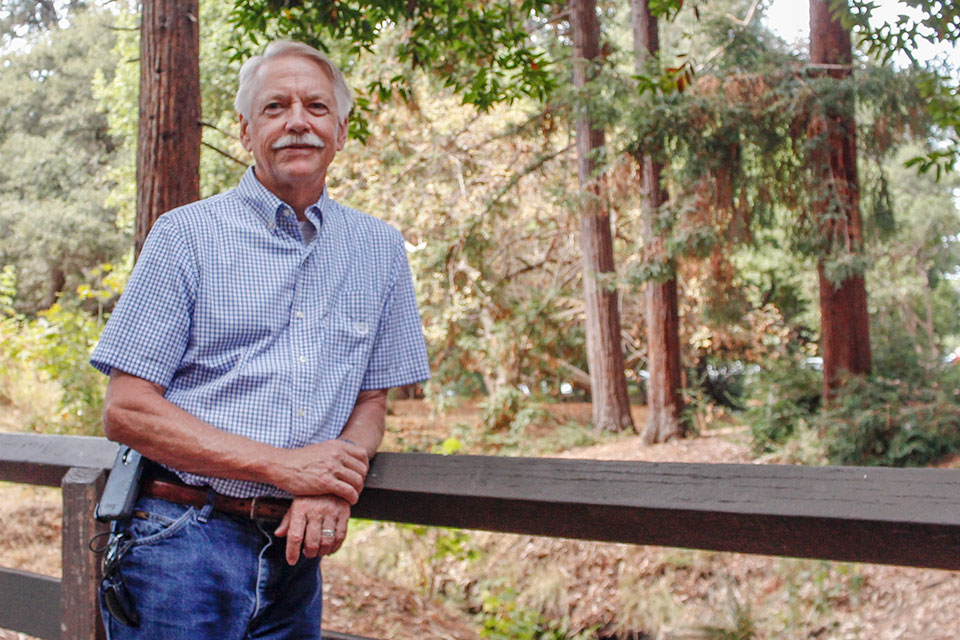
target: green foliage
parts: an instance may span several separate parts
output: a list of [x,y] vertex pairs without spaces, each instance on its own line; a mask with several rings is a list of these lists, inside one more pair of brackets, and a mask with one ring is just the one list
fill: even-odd
[[460,452],[463,448],[463,444],[460,439],[451,436],[444,439],[436,449],[434,452],[443,455],[452,455]]
[[[486,398],[481,404],[481,410],[483,431],[478,444],[485,449],[492,449],[502,454],[509,453],[531,454],[547,449],[561,449],[594,443],[594,439],[586,435],[586,430],[580,425],[555,425],[552,417],[544,408],[531,404],[527,396],[515,387],[502,387]],[[550,434],[542,437],[535,437],[529,428],[542,425],[551,427]]]
[[3,315],[0,317],[0,321],[7,321],[17,315],[13,305],[16,295],[16,268],[12,265],[4,265],[2,271],[0,271],[0,311]]
[[842,13],[846,27],[854,29],[871,55],[876,55],[887,62],[900,52],[915,62],[914,53],[922,42],[931,44],[960,41],[960,8],[952,0],[899,0],[917,11],[918,19],[904,10],[894,22],[871,21],[872,10],[878,5],[872,0],[833,0],[833,7],[839,11],[843,5],[849,4],[849,10]]
[[478,615],[481,623],[480,636],[492,640],[585,640],[593,636],[592,629],[575,634],[569,634],[564,623],[546,620],[540,613],[517,604],[518,596],[516,590],[495,581],[483,590],[480,597],[480,608]]
[[418,591],[431,598],[442,596],[456,600],[463,598],[461,591],[463,585],[450,578],[449,568],[458,566],[461,570],[475,567],[484,555],[472,533],[456,529],[407,524],[386,523],[352,519],[349,536],[388,533],[390,545],[375,544],[371,546],[346,544],[342,552],[351,556],[350,561],[406,587]]
[[953,369],[926,369],[920,377],[909,381],[878,376],[849,378],[835,391],[828,406],[820,408],[820,374],[806,367],[770,369],[759,376],[754,388],[750,407],[745,416],[753,434],[754,448],[759,452],[789,451],[791,455],[808,461],[818,459],[837,465],[924,466],[960,449],[960,373]]
[[0,0],[0,46],[5,46],[18,41],[22,41],[43,32],[57,29],[70,19],[71,15],[87,7],[89,0]]
[[480,559],[480,553],[469,534],[461,530],[455,529],[441,529],[442,534],[436,537],[434,553],[429,557],[434,561],[454,560],[471,562]]
[[[511,102],[525,95],[544,102],[557,83],[549,62],[524,28],[525,20],[540,21],[551,4],[546,0],[524,0],[519,3],[495,0],[477,3],[463,0],[424,0],[413,3],[402,0],[355,0],[348,2],[313,0],[294,5],[276,0],[236,0],[231,19],[236,27],[247,35],[249,40],[237,46],[237,57],[246,58],[263,38],[287,37],[303,41],[322,49],[329,49],[330,41],[351,43],[346,57],[351,61],[387,42],[390,56],[402,65],[402,71],[385,73],[371,79],[366,86],[367,96],[357,103],[363,111],[372,112],[371,100],[388,101],[395,92],[406,99],[411,95],[409,70],[424,69],[441,78],[443,83],[461,96],[464,103],[485,111],[498,103]],[[365,118],[354,119],[352,133],[366,138]]]
[[116,67],[109,53],[116,34],[110,29],[112,13],[90,9],[70,14],[70,26],[34,34],[18,47],[3,53],[0,68],[0,155],[5,159],[0,169],[0,264],[14,265],[19,275],[17,309],[31,314],[54,303],[59,295],[81,284],[84,270],[103,261],[114,259],[130,244],[113,224],[115,211],[104,203],[103,193],[113,186],[107,170],[119,141],[108,133],[106,119],[93,95],[94,77],[111,78]]
[[[508,385],[525,385],[535,392],[557,388],[568,374],[556,364],[561,360],[576,369],[585,369],[577,221],[567,211],[576,178],[569,142],[554,110],[541,111],[525,105],[478,114],[428,75],[419,74],[408,103],[384,105],[368,122],[375,134],[363,145],[350,144],[339,154],[328,182],[335,197],[359,209],[382,216],[404,231],[431,357],[433,378],[426,392],[435,405],[447,404],[452,396],[471,396]],[[360,80],[379,71],[360,66],[354,69]]]
[[[663,242],[665,264],[690,257],[702,258],[752,240],[757,231],[780,224],[789,231],[787,238],[793,251],[822,260],[826,273],[834,283],[864,272],[870,265],[859,246],[851,244],[845,234],[824,232],[832,226],[842,228],[848,212],[842,194],[832,182],[821,179],[829,141],[825,135],[810,136],[817,122],[856,107],[863,121],[857,126],[861,156],[879,163],[910,136],[928,136],[932,122],[925,108],[923,87],[930,77],[926,72],[869,67],[844,80],[788,71],[802,62],[774,50],[763,50],[759,40],[748,48],[756,57],[756,66],[747,65],[751,57],[728,50],[717,64],[724,75],[700,77],[689,90],[652,94],[624,106],[632,139],[626,149],[636,157],[649,157],[668,165],[666,174],[672,197],[654,230]],[[637,280],[660,280],[664,271],[655,261],[636,272]],[[876,209],[890,217],[890,203],[879,188]]]
[[[649,0],[648,4],[650,12],[654,16],[660,18],[671,19],[676,16],[684,4],[684,0]],[[693,2],[694,10],[696,10],[698,2]]]
[[104,376],[89,365],[90,354],[104,326],[77,304],[63,305],[56,303],[49,308],[39,313],[37,319],[31,323],[29,330],[32,340],[29,348],[29,359],[61,386],[60,414],[54,417],[42,430],[60,433],[102,435],[101,418],[106,381]]
[[960,448],[960,376],[942,377],[931,375],[916,386],[885,378],[850,378],[840,389],[829,407],[817,420],[830,463],[841,465],[924,466]]
[[[844,563],[804,560],[782,559],[777,561],[779,566],[779,580],[787,596],[774,615],[779,619],[779,633],[772,633],[770,637],[843,637],[842,622],[836,613],[846,607],[856,610],[859,594],[866,580],[858,566]],[[808,629],[801,636],[796,634],[797,629]]]
[[525,399],[523,392],[514,387],[502,387],[489,396],[481,405],[483,425],[488,432],[501,432],[510,428],[524,407]]
[[950,337],[960,333],[960,301],[952,274],[960,260],[960,218],[951,191],[960,185],[960,177],[955,175],[936,181],[931,175],[922,175],[902,166],[902,160],[918,153],[919,145],[907,145],[885,163],[882,172],[868,164],[861,173],[867,186],[876,181],[878,173],[887,175],[889,196],[893,214],[892,229],[884,230],[873,214],[865,218],[868,251],[877,277],[870,279],[871,327],[874,370],[884,377],[917,382],[928,368],[941,359],[941,354],[948,349]]
[[809,425],[816,415],[820,406],[822,391],[822,373],[796,359],[785,359],[768,364],[754,379],[754,383],[750,387],[744,419],[751,429],[754,450],[759,453],[769,453],[786,443],[789,439]]
[[37,416],[33,423],[20,426],[41,432],[92,435],[102,435],[101,418],[106,378],[89,365],[89,357],[105,324],[102,313],[91,313],[85,306],[91,302],[102,310],[103,303],[115,300],[125,283],[130,268],[118,269],[106,263],[90,275],[91,283],[82,285],[75,296],[66,297],[31,319],[15,313],[10,305],[2,303],[15,298],[15,284],[13,268],[5,267],[0,285],[0,308],[4,313],[0,327],[0,346],[9,360],[0,364],[0,368],[9,367],[15,363],[26,363],[58,386],[58,410],[54,414]]
[[[929,72],[920,87],[928,114],[939,129],[946,143],[909,159],[908,165],[917,167],[922,174],[934,169],[937,180],[953,171],[960,156],[960,89],[954,69],[945,63],[936,61],[920,62],[914,54],[923,45],[952,44],[955,48],[960,39],[960,8],[953,0],[901,0],[902,3],[912,8],[913,12],[902,11],[895,21],[870,20],[871,15],[877,4],[872,0],[849,0],[849,10],[843,12],[844,23],[855,31],[862,47],[871,55],[886,63],[900,56],[905,57],[914,68],[924,68]],[[833,1],[837,9],[846,9],[847,2]]]

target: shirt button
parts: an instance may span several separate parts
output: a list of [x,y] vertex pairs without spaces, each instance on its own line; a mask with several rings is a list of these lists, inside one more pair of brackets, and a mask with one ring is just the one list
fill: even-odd
[[274,230],[275,228],[275,223],[274,221],[270,221],[268,224],[268,228],[271,230]]
[[304,318],[304,313],[301,311],[297,311],[295,315],[296,319],[300,319]]
[[300,363],[306,363],[307,361],[307,360],[306,356],[302,355],[298,357],[298,359]]
[[369,326],[367,322],[361,321],[355,321],[353,325],[354,330],[357,335],[362,336],[366,335],[369,331]]
[[301,409],[300,408],[297,412],[298,417],[305,417],[305,410]]

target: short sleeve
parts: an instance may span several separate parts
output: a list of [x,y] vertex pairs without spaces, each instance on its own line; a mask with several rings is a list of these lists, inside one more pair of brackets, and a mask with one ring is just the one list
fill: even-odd
[[195,258],[177,225],[165,214],[157,220],[146,241],[126,287],[91,356],[91,364],[106,375],[115,368],[168,388],[182,360],[188,345],[198,278]]
[[394,278],[387,295],[368,366],[361,384],[361,390],[383,389],[411,384],[429,379],[430,375],[426,347],[409,264],[402,238],[398,233],[398,245],[393,267]]

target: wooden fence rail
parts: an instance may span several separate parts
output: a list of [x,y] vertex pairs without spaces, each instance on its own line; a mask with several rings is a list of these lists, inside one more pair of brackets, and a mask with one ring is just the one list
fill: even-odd
[[[380,520],[570,538],[845,561],[877,563],[960,570],[960,470],[624,462],[382,453],[372,463],[362,497],[353,510],[353,516]],[[101,438],[0,434],[0,480],[64,487],[64,576],[61,582],[0,567],[0,626],[47,638],[95,638],[93,593],[99,576],[86,544],[93,533],[92,505],[115,454],[116,445]]]

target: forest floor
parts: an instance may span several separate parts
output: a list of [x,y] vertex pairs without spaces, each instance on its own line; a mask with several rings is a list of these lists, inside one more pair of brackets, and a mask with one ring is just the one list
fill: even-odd
[[[523,637],[535,630],[553,629],[561,637],[658,639],[765,638],[944,640],[956,638],[960,611],[960,573],[871,565],[849,564],[472,532],[465,532],[357,521],[340,553],[324,562],[325,627],[380,639],[477,639],[484,624],[504,638]],[[0,565],[55,576],[60,574],[60,500],[58,490],[0,483]],[[696,462],[753,463],[746,429],[732,426],[705,431],[700,437],[651,446],[642,445],[638,436],[622,436],[550,455],[590,459]],[[422,401],[394,401],[384,448],[392,450],[432,450],[464,425],[479,424],[478,405],[469,402],[440,416],[432,416]],[[589,418],[589,405],[568,403],[543,406],[550,415],[543,426],[531,427],[524,437],[562,444]],[[27,636],[0,630],[0,640],[21,640]],[[641,407],[634,414],[639,425],[645,417]]]

